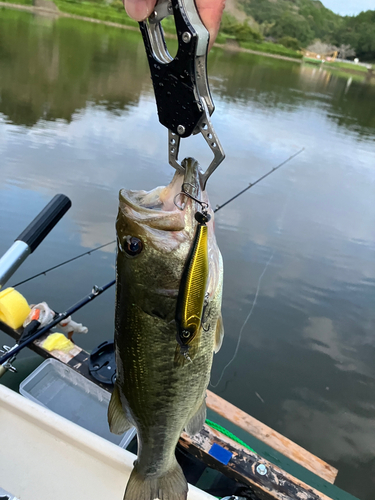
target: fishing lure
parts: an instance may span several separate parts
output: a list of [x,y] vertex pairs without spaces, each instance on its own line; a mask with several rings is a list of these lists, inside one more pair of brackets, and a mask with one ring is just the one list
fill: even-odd
[[207,211],[208,205],[192,197],[190,194],[183,190],[182,194],[188,196],[197,202],[202,206],[202,212],[195,213],[195,218],[198,224],[196,230],[193,242],[188,256],[182,276],[177,301],[176,313],[177,335],[177,341],[180,346],[180,352],[186,359],[190,360],[188,353],[189,346],[196,336],[200,328],[205,304],[207,283],[209,275],[208,248],[208,229],[207,224],[211,218]]

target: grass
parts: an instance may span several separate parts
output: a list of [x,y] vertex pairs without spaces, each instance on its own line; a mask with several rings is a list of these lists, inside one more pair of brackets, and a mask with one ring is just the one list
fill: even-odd
[[321,64],[321,60],[319,60],[312,58],[307,57],[303,57],[303,61],[307,63],[315,65],[319,65]]
[[366,73],[368,70],[368,68],[364,66],[360,65],[337,61],[331,62],[327,62],[327,61],[323,64],[331,67],[338,68],[347,69],[357,71],[361,71]]
[[[103,0],[53,0],[55,5],[59,8],[60,11],[65,13],[99,20],[112,22],[124,25],[138,28],[139,24],[128,16],[125,11],[121,0],[112,0],[111,4]],[[166,32],[172,34],[176,34],[174,23],[172,19],[165,19],[163,22],[163,27]],[[8,3],[27,5],[33,5],[33,0],[2,0]]]
[[29,5],[31,6],[33,4],[32,1],[33,0],[1,0],[8,3],[10,3],[22,5]]
[[[283,45],[269,42],[245,41],[239,41],[239,46],[243,48],[266,53],[284,56],[293,58],[298,59],[302,59],[303,55],[299,52],[292,49],[287,48]],[[228,40],[232,40],[237,41],[234,37],[220,31],[218,35],[215,43],[221,44],[225,44]]]
[[138,23],[127,16],[124,10],[122,3],[116,1],[111,4],[107,4],[99,2],[95,2],[71,0],[55,0],[54,2],[60,11],[70,14],[106,21],[137,27],[138,27]]
[[[349,63],[340,61],[333,61],[331,62],[327,61],[323,62],[319,60],[311,58],[304,57],[304,62],[317,65],[322,65],[323,68],[328,69],[346,70],[354,74],[357,73],[363,73],[364,75],[369,71],[367,67],[362,65]],[[374,68],[374,66],[371,67]]]
[[289,49],[280,44],[273,43],[269,42],[240,42],[241,47],[260,52],[263,52],[278,55],[285,56],[297,59],[302,59],[303,55],[301,53],[291,49]]
[[[61,12],[80,16],[95,19],[117,23],[124,25],[132,26],[138,28],[138,23],[127,16],[122,3],[121,0],[114,0],[112,3],[108,4],[101,0],[95,1],[63,0],[54,0],[54,4],[58,7]],[[24,5],[33,5],[33,0],[2,0],[8,3]]]

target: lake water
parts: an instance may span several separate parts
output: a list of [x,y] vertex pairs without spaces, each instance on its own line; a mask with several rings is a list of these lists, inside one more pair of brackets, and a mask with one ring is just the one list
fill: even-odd
[[[363,79],[326,72],[310,66],[214,49],[209,58],[210,82],[216,107],[213,122],[228,157],[208,182],[211,205],[220,204],[304,146],[305,152],[216,214],[216,234],[224,258],[225,274],[223,312],[226,334],[223,347],[213,362],[212,383],[216,384],[225,365],[233,357],[242,327],[238,354],[213,391],[340,469],[336,485],[364,500],[374,500],[375,481],[375,85]],[[174,171],[167,162],[167,132],[159,123],[147,63],[140,34],[68,19],[56,20],[0,9],[0,256],[53,195],[61,191],[72,199],[73,207],[8,284],[13,284],[73,256],[113,240],[119,188],[148,189],[168,183]],[[93,284],[103,285],[114,278],[114,244],[19,287],[30,303],[46,300],[55,310],[64,310],[90,291]],[[75,340],[89,350],[113,335],[114,295],[113,288],[75,315],[76,319],[89,327],[89,334]],[[206,166],[212,157],[202,137],[183,141],[182,154],[195,156]],[[249,317],[258,290],[256,303]]]

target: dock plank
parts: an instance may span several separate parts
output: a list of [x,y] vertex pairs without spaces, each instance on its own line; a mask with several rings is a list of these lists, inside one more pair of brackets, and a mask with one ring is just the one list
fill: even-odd
[[[250,487],[261,500],[330,500],[329,497],[277,467],[250,450],[245,448],[221,433],[206,425],[196,436],[191,437],[184,432],[180,438],[179,445],[209,466],[221,472],[235,480]],[[218,447],[226,452],[226,460],[220,460],[220,454],[215,451]],[[262,473],[258,472],[259,465],[263,466]]]
[[333,485],[338,474],[338,470],[279,433],[238,408],[210,391],[207,391],[207,397],[206,401],[207,407],[223,417],[266,444],[325,480]]

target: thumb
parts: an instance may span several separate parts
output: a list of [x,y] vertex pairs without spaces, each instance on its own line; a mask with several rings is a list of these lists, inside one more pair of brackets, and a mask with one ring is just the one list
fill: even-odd
[[200,16],[203,23],[206,27],[210,34],[210,48],[211,48],[217,36],[220,27],[220,23],[225,5],[225,0],[196,0],[196,5]]
[[137,21],[141,21],[150,16],[156,4],[156,0],[123,0],[126,11],[129,16]]

